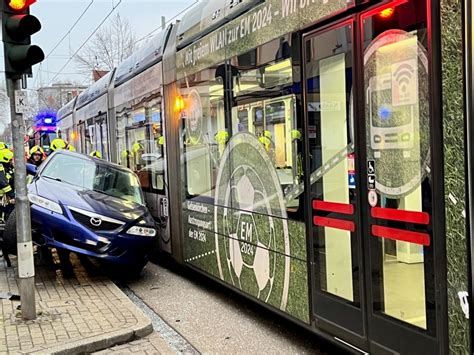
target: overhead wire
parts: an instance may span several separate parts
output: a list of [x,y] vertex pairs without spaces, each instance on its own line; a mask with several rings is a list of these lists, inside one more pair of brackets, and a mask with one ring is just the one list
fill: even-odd
[[[46,55],[45,60],[46,60],[53,55],[52,54],[67,37],[72,32],[79,22],[84,16],[95,1],[96,0],[91,0],[90,2],[82,12],[73,24],[69,29],[61,38],[55,45],[51,51]],[[37,86],[36,85],[39,75],[37,75],[34,81],[33,86]],[[37,74],[39,74],[38,72],[40,71],[42,67],[41,62]],[[54,55],[58,57],[61,55]]]
[[[112,9],[98,26],[94,30],[89,36],[74,53],[63,66],[59,71],[55,73],[54,77],[50,80],[49,85],[60,75],[65,68],[85,45],[100,28],[120,4],[123,0],[119,0],[117,4],[113,5]],[[76,20],[75,22],[65,34],[58,42],[55,46],[48,54],[45,59],[51,56],[54,51],[67,37],[72,31],[78,23],[87,12],[95,0],[91,0],[91,1]],[[186,7],[177,14],[165,22],[165,25],[168,24],[194,6],[200,0],[196,0]],[[153,34],[162,28],[162,25],[161,25],[135,41],[133,45],[149,38]],[[43,72],[52,73],[42,70],[41,67],[37,70]],[[36,76],[33,86],[35,86],[38,76]],[[125,49],[129,49],[132,45],[131,45]]]
[[51,85],[53,81],[57,78],[72,60],[87,43],[92,37],[101,27],[112,14],[120,4],[121,4],[122,0],[119,0],[117,4],[113,5],[112,9],[109,12],[105,17],[99,24],[91,33],[87,38],[79,47],[63,66],[61,68],[55,76],[50,80],[49,85]]
[[[140,38],[134,42],[135,43],[125,48],[126,50],[130,48],[133,45],[147,39],[153,34],[159,30],[162,29],[162,25],[160,25],[160,26],[154,29],[150,32]],[[191,8],[197,3],[199,2],[199,0],[195,0],[192,4],[188,5],[187,7],[182,10],[177,14],[165,22],[165,25],[168,24],[175,19]]]
[[53,71],[50,71],[38,68],[40,69],[37,70],[43,72],[41,73],[51,74],[55,74],[72,75],[82,75],[86,74],[86,71],[79,72],[81,71],[75,72],[65,72],[61,73]]
[[48,54],[45,58],[45,60],[49,58],[49,57],[58,47],[67,37],[73,30],[82,18],[87,12],[94,2],[96,0],[91,0],[90,2],[80,15],[76,20],[74,23],[64,35],[56,44],[53,48]]

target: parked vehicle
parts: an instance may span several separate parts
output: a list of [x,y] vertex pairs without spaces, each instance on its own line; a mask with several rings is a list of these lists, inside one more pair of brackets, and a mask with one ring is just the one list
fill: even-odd
[[[28,196],[31,203],[31,211],[33,239],[38,244],[67,250],[125,266],[127,270],[138,275],[149,259],[149,252],[157,234],[155,223],[145,204],[138,178],[131,170],[106,161],[63,150],[55,152],[45,163],[41,165],[28,188]],[[5,238],[11,246],[16,244],[15,225],[15,213],[13,212],[6,223]],[[34,166],[29,165],[29,170],[34,170]]]

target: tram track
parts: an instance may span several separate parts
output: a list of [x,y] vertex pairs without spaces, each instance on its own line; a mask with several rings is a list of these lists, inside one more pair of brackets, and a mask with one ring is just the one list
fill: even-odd
[[140,309],[141,309],[150,320],[152,324],[154,332],[158,333],[160,337],[170,345],[170,347],[178,353],[197,355],[201,354],[185,337],[172,327],[150,307],[134,292],[125,284],[115,281],[116,286]]

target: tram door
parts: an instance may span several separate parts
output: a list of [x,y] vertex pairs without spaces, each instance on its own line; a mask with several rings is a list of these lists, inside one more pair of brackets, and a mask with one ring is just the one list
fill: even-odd
[[309,228],[313,247],[312,292],[314,325],[333,334],[341,341],[373,353],[440,354],[439,333],[436,310],[438,301],[435,291],[433,211],[433,179],[431,165],[430,117],[428,63],[427,6],[423,1],[404,1],[395,7],[379,7],[346,21],[304,36],[305,101],[311,193],[311,222]]

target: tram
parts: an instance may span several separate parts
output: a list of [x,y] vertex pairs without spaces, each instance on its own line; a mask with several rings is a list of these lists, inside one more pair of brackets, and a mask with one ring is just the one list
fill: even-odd
[[352,352],[380,354],[466,354],[472,352],[471,319],[472,270],[471,261],[473,211],[471,207],[473,137],[472,112],[472,14],[471,1],[394,0],[389,1],[339,0],[201,0],[178,21],[59,111],[59,131],[83,153],[100,150],[105,158],[136,170],[154,217],[164,225],[158,248],[180,262]]

